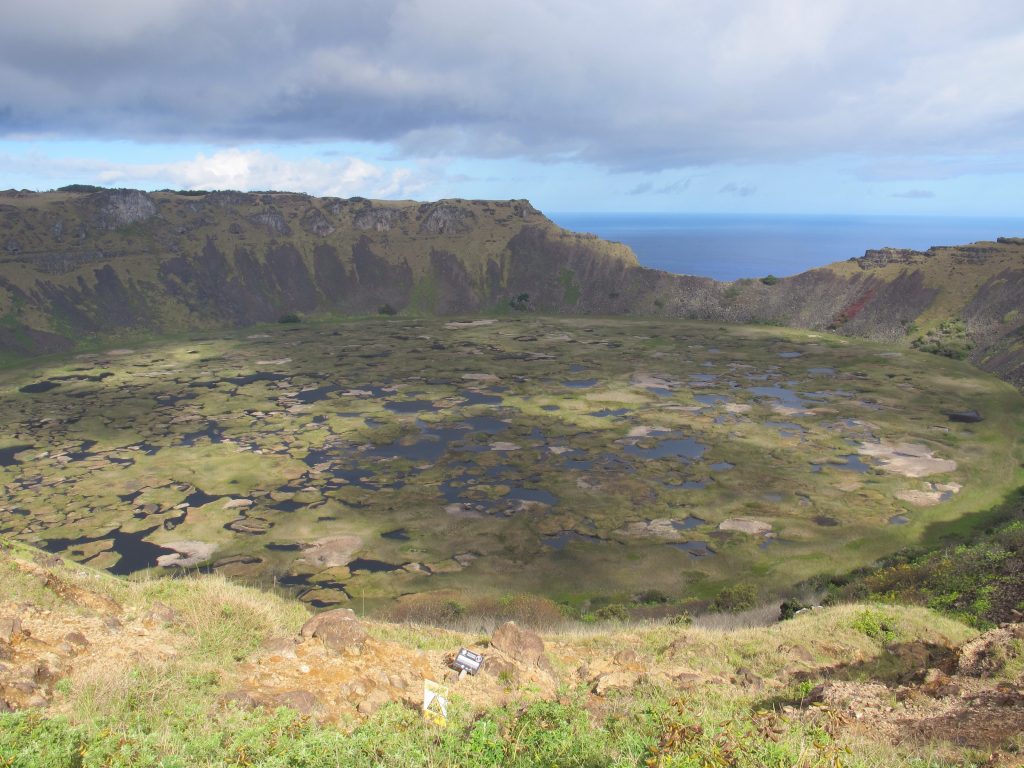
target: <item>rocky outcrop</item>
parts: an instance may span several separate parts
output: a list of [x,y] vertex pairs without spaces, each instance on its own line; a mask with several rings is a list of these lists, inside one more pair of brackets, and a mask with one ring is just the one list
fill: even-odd
[[514,660],[523,664],[549,670],[551,666],[545,651],[544,641],[536,633],[518,626],[514,621],[508,621],[495,630],[491,637],[490,643],[492,647]]
[[98,192],[90,196],[89,202],[96,210],[95,223],[103,229],[114,230],[134,224],[146,222],[157,215],[157,206],[152,197],[146,193],[138,190],[118,189]]

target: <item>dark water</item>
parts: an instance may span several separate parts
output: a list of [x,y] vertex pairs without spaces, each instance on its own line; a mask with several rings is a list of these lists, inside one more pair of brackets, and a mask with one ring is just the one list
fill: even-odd
[[704,276],[722,280],[762,277],[766,275],[787,276],[819,266],[863,255],[865,250],[889,246],[922,250],[934,245],[956,245],[1005,236],[1024,237],[1024,219],[886,216],[825,216],[700,214],[551,213],[553,220],[568,229],[590,233],[627,244],[635,251],[642,265],[671,272]]

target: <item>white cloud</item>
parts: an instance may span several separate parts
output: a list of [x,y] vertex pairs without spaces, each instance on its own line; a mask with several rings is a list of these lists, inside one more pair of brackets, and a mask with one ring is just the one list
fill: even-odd
[[103,185],[154,188],[263,190],[303,191],[312,194],[344,197],[361,196],[380,198],[409,198],[428,188],[433,179],[421,171],[406,167],[387,169],[354,157],[333,158],[326,160],[315,158],[287,159],[266,151],[231,148],[209,154],[199,153],[194,157],[178,161],[147,164],[49,157],[36,153],[23,158],[0,156],[0,172],[11,174],[31,170],[36,176],[54,179],[57,185],[70,181],[95,183]]

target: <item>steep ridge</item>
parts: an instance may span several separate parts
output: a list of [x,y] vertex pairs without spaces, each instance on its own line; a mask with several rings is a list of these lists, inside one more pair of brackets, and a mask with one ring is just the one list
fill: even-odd
[[906,341],[943,354],[964,357],[1020,387],[1024,384],[1024,240],[1014,238],[922,251],[885,249],[788,278],[723,282],[644,269],[628,247],[560,229],[525,200],[497,201],[442,200],[432,203],[325,198],[289,193],[147,193],[134,190],[36,193],[9,191],[0,195],[0,353],[23,355],[69,350],[85,339],[125,333],[163,333],[273,321],[291,313],[388,313],[461,314],[526,311],[550,313],[660,315],[729,322],[789,325],[895,342]]

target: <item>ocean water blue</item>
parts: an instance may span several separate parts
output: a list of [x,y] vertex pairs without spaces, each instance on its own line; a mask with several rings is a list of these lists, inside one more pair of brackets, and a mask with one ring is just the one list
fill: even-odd
[[934,245],[957,245],[1004,236],[1024,237],[1024,218],[991,218],[872,216],[688,214],[640,213],[558,213],[549,215],[560,226],[625,243],[633,249],[643,266],[681,274],[699,275],[722,280],[792,275],[822,265],[864,255],[863,251],[887,246],[923,250]]

